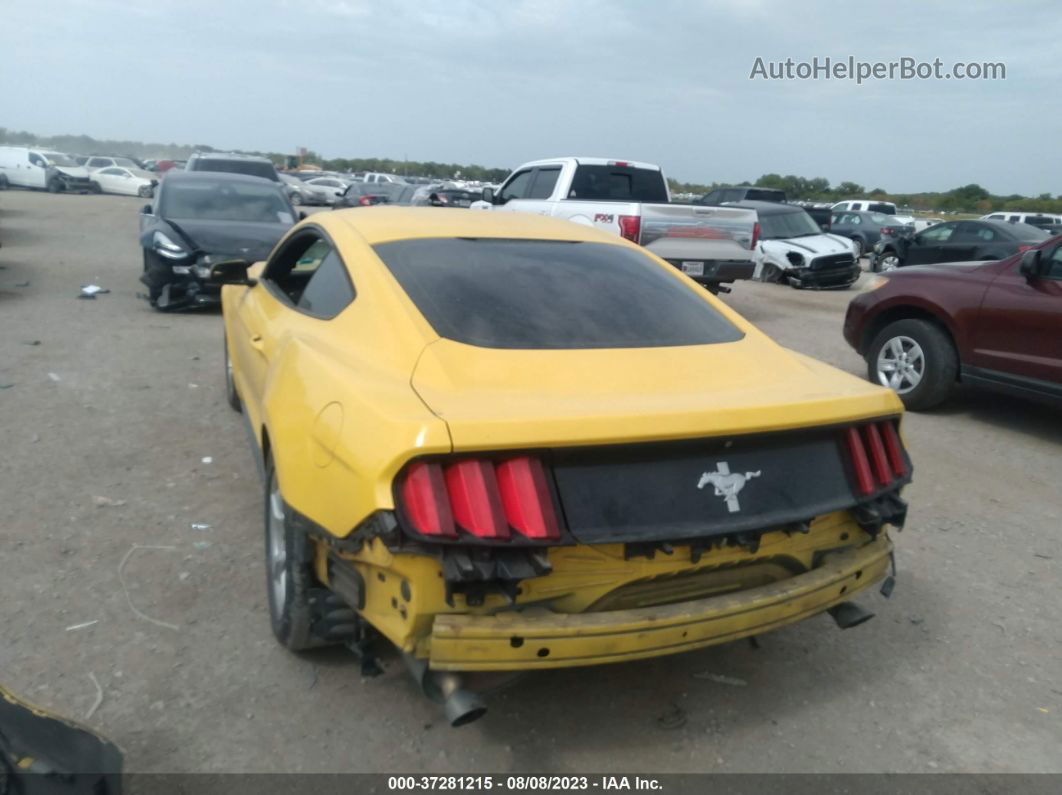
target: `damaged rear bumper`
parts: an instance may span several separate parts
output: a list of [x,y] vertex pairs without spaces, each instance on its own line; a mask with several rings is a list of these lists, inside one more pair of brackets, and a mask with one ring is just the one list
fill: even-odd
[[445,614],[435,617],[430,638],[429,665],[431,669],[462,671],[545,669],[611,663],[676,653],[756,635],[811,617],[862,592],[886,576],[893,546],[884,532],[859,548],[829,554],[817,568],[781,581],[728,594],[657,607],[561,615],[541,608],[487,615]]

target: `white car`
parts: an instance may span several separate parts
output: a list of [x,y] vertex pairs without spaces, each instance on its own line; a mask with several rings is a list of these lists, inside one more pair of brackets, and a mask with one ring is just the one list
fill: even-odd
[[338,197],[344,193],[349,185],[349,183],[334,177],[319,177],[307,181],[306,184],[316,190],[327,204],[334,204]]
[[107,167],[91,172],[90,177],[94,192],[110,193],[152,198],[158,179],[152,173],[138,169],[119,167]]
[[757,210],[760,234],[754,253],[755,269],[753,278],[767,282],[786,283],[794,287],[816,289],[847,288],[857,281],[862,271],[858,259],[858,245],[849,238],[822,232],[819,226],[803,208],[795,205],[756,201],[748,201],[727,205]]
[[85,159],[84,166],[90,173],[104,168],[113,167],[118,167],[136,170],[141,170],[139,165],[130,158],[118,156],[90,156]]

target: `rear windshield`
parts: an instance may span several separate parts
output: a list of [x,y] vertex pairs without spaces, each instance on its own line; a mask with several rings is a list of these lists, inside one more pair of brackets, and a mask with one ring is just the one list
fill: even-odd
[[615,166],[589,165],[579,165],[574,174],[568,196],[569,199],[603,201],[624,201],[654,203],[665,203],[669,200],[663,173],[657,170]]
[[785,202],[785,193],[780,190],[764,189],[754,188],[746,191],[745,196],[745,200],[758,200],[776,202]]
[[601,243],[495,239],[439,238],[395,241],[374,246],[376,252],[435,331],[443,338],[481,347],[511,349],[634,348],[695,345],[729,342],[742,338],[743,333],[703,299],[646,255],[617,245]]
[[889,215],[896,215],[896,210],[893,205],[886,203],[871,203],[867,206],[868,211]]
[[192,170],[240,174],[264,178],[274,181],[279,181],[278,175],[272,163],[264,162],[237,160],[229,160],[218,158],[197,158],[194,162]]

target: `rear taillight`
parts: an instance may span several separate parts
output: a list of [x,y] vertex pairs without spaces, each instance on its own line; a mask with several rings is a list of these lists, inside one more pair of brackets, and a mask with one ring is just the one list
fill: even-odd
[[360,206],[368,206],[372,205],[372,197],[368,196],[361,196],[358,201]]
[[894,420],[884,420],[846,429],[845,440],[856,488],[861,495],[869,495],[891,486],[908,474],[908,469]]
[[1035,246],[1024,244],[1019,244],[1017,249],[1019,253],[1032,249]]
[[529,457],[521,457],[501,462],[496,468],[496,473],[507,522],[521,534],[531,540],[559,540],[559,528],[546,479],[544,468],[539,460]]
[[755,249],[759,240],[760,234],[760,226],[758,222],[754,223],[750,247],[751,251]]
[[619,215],[618,218],[620,236],[633,242],[638,243],[640,232],[640,216]]
[[420,461],[415,463],[408,469],[401,487],[402,502],[411,522],[422,535],[435,537],[456,538],[457,534],[441,464]]
[[474,539],[504,541],[521,539],[540,542],[560,541],[560,529],[544,466],[538,459],[526,455],[504,459],[464,459],[442,463],[418,461],[410,466],[400,482],[399,493],[403,509],[413,531],[425,537],[452,540],[458,539],[462,533]]

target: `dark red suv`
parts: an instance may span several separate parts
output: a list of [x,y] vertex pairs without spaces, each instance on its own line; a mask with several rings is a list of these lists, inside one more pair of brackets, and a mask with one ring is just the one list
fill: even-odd
[[844,335],[849,344],[867,360],[869,379],[893,388],[909,409],[925,409],[944,401],[958,382],[1008,391],[1020,395],[1062,402],[1062,237],[1055,237],[1034,248],[999,261],[936,264],[906,267],[875,278],[872,288],[852,299],[845,318]]

